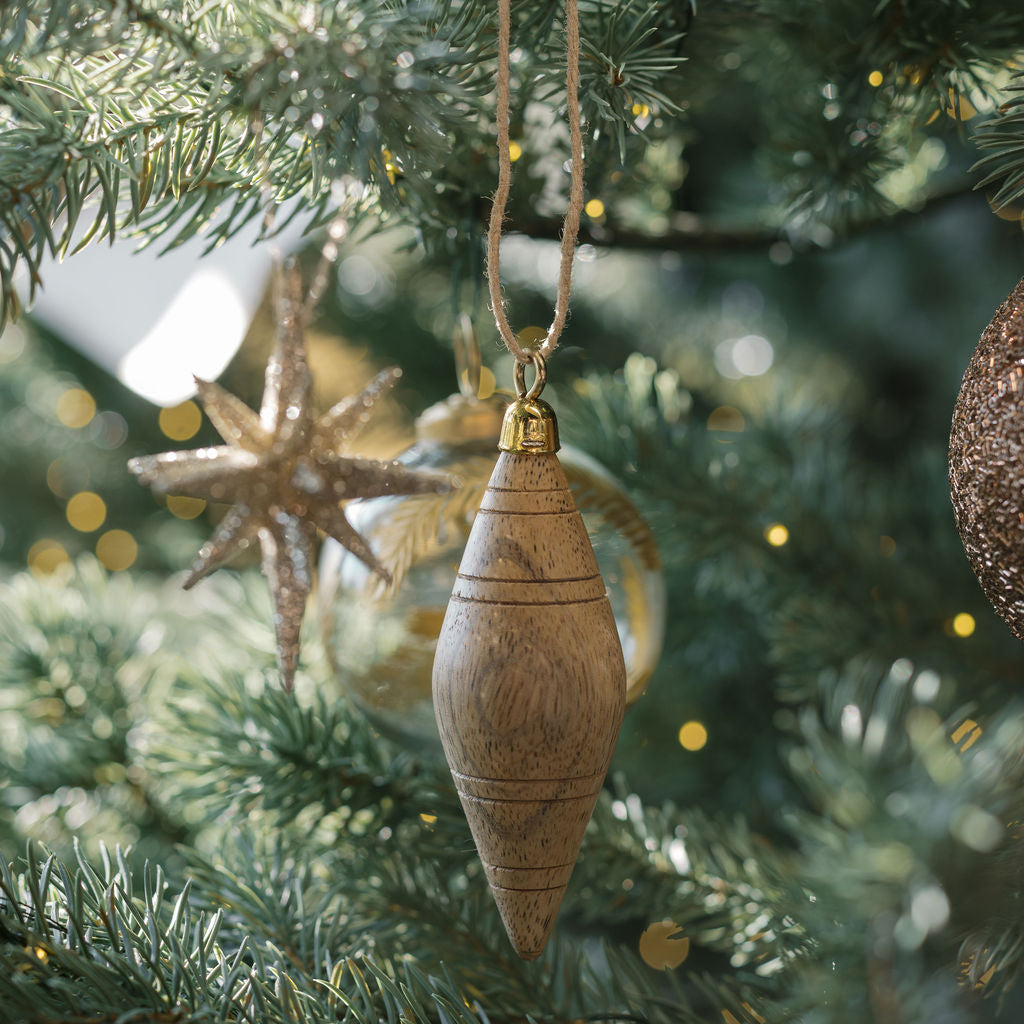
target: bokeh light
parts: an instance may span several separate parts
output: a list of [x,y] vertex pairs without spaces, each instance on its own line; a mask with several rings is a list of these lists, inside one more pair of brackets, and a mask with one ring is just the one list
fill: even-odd
[[786,544],[789,539],[789,530],[783,523],[773,523],[764,528],[763,535],[767,543],[774,547],[780,547]]
[[46,482],[48,487],[53,493],[59,497],[67,497],[67,492],[64,478],[65,476],[63,459],[59,458],[52,461],[49,465],[46,472]]
[[125,530],[119,529],[114,529],[106,532],[98,539],[96,547],[96,554],[101,563],[110,571],[122,571],[130,567],[135,562],[138,552],[138,546],[133,536]]
[[159,416],[159,428],[169,439],[181,441],[190,439],[197,433],[200,428],[202,421],[200,409],[195,402],[189,400],[178,405],[161,409]]
[[0,365],[12,363],[20,358],[26,347],[26,334],[20,327],[9,323],[5,329],[0,333]]
[[95,399],[86,391],[79,388],[69,388],[62,393],[56,404],[56,414],[59,421],[66,427],[77,429],[87,426],[92,420],[96,412]]
[[880,86],[884,79],[882,72],[876,69],[870,72],[868,76],[868,81],[871,86],[876,88]]
[[523,148],[519,143],[513,140],[509,144],[509,158],[511,162],[515,162],[519,160],[523,154]]
[[695,752],[700,750],[707,744],[708,734],[706,727],[699,721],[692,720],[683,724],[678,733],[678,740],[681,746],[688,751]]
[[96,446],[104,450],[115,450],[124,443],[128,435],[128,428],[127,421],[117,412],[110,410],[97,414],[90,427],[90,438]]
[[520,346],[527,348],[534,348],[540,345],[546,338],[548,333],[546,329],[538,326],[528,326],[521,329],[516,335],[516,339]]
[[593,219],[599,219],[605,214],[605,204],[600,199],[594,198],[586,203],[584,209],[587,216]]
[[721,375],[730,379],[761,376],[770,369],[774,361],[774,349],[771,343],[761,335],[749,334],[736,339],[725,340],[716,346],[714,354],[715,367]]
[[707,421],[707,429],[710,431],[743,432],[745,428],[745,418],[738,408],[728,405],[723,405],[712,410]]
[[[495,375],[491,369],[485,366],[481,366],[479,373],[479,380],[476,397],[481,400],[489,399],[494,393],[497,387],[497,381]],[[464,370],[460,377],[460,381],[467,384],[469,380],[469,370]]]
[[670,918],[650,925],[641,935],[639,942],[639,950],[641,957],[647,965],[657,970],[674,969],[680,966],[688,957],[690,950],[690,938],[680,936],[682,928]]
[[70,559],[66,550],[58,541],[48,538],[44,538],[33,544],[28,551],[27,563],[31,572],[38,577],[50,575],[62,566],[69,563]]
[[370,297],[378,287],[379,281],[378,270],[372,262],[363,255],[356,253],[341,261],[338,271],[338,280],[343,290],[351,295],[359,297]]
[[970,613],[962,612],[954,616],[952,623],[952,629],[955,635],[962,638],[970,637],[975,631],[976,622],[974,618]]
[[106,505],[102,498],[94,492],[88,491],[77,492],[70,500],[66,508],[66,516],[69,523],[74,529],[83,532],[91,532],[98,529],[106,519],[107,512]]
[[182,496],[168,496],[167,501],[167,509],[175,516],[180,519],[189,520],[196,518],[203,512],[207,504],[205,499]]

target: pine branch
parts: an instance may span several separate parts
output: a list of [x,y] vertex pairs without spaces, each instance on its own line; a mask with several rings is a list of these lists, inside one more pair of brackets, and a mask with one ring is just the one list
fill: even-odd
[[[157,1019],[196,1021],[207,1018],[313,1022],[342,1019],[359,1024],[401,1013],[412,1019],[512,1024],[527,1019],[563,1024],[578,1019],[700,1023],[703,1001],[744,1012],[752,993],[698,976],[684,987],[680,979],[661,979],[626,951],[607,947],[593,963],[580,949],[560,942],[537,968],[514,959],[497,927],[484,928],[482,917],[496,918],[489,900],[469,899],[423,864],[412,866],[390,884],[367,878],[370,890],[392,899],[378,925],[404,909],[408,927],[399,946],[387,951],[387,936],[367,932],[355,938],[365,919],[349,917],[338,897],[361,891],[351,869],[335,876],[297,866],[266,849],[241,849],[247,875],[271,859],[273,875],[242,884],[227,867],[213,869],[175,894],[159,871],[134,874],[121,854],[98,871],[80,856],[73,872],[52,857],[41,862],[31,846],[22,872],[0,863],[0,966],[0,993],[5,1007],[29,1020],[59,1021],[143,1011]],[[421,943],[439,941],[426,909],[446,904],[444,959],[432,962]],[[227,900],[223,910],[211,911],[207,896],[215,904]],[[230,864],[236,851],[230,846],[222,852]],[[415,943],[416,957],[400,952]],[[369,941],[373,954],[357,951]],[[464,943],[469,958],[458,955]]]
[[[911,207],[887,211],[846,224],[839,235],[817,229],[807,234],[803,228],[781,224],[777,227],[766,227],[759,223],[748,226],[734,226],[688,213],[677,213],[672,227],[655,235],[609,223],[595,226],[583,225],[579,235],[581,242],[603,248],[640,251],[715,252],[741,252],[767,250],[780,241],[799,247],[819,245],[825,247],[871,233],[899,228],[966,198],[982,186],[967,182],[958,182],[924,197]],[[525,235],[533,239],[558,241],[563,224],[556,218],[527,220],[517,218],[510,222],[507,230]]]
[[253,678],[231,674],[222,679],[193,680],[175,705],[176,724],[164,743],[152,748],[149,756],[168,789],[168,800],[212,821],[225,816],[261,812],[281,826],[312,810],[322,814],[344,809],[346,821],[361,834],[376,831],[407,813],[410,800],[422,803],[435,778],[406,753],[393,749],[361,720],[355,720],[346,705],[319,691],[308,706],[280,690],[271,671],[256,697],[252,696]]
[[[0,25],[0,280],[0,322],[14,311],[13,272],[20,261],[28,266],[31,298],[45,252],[62,257],[74,247],[131,230],[151,241],[173,231],[172,247],[203,231],[213,246],[263,214],[262,207],[301,195],[313,223],[321,223],[342,201],[351,204],[353,218],[370,208],[380,217],[399,218],[440,236],[464,221],[463,168],[490,159],[487,57],[491,11],[479,1],[409,0],[392,4],[337,5],[323,0],[317,4],[208,6],[169,14],[154,3],[108,4],[83,19],[78,3],[35,4],[7,13]],[[622,127],[635,116],[622,108],[621,95],[655,100],[657,82],[674,72],[679,58],[657,56],[670,44],[655,36],[659,22],[653,8],[635,11],[628,5],[612,17],[624,34],[619,48],[606,45],[582,84],[589,96],[615,66],[618,107],[604,116]],[[522,25],[523,69],[557,65],[559,27],[547,17]],[[90,201],[98,207],[83,238],[74,229]],[[595,4],[589,15],[606,33],[604,5]],[[524,5],[534,15],[548,5]],[[333,183],[356,181],[339,192]]]
[[999,183],[992,200],[996,207],[1006,207],[1020,202],[1024,197],[1024,71],[1017,70],[1009,90],[1009,98],[974,130],[974,138],[981,150],[992,151],[973,166],[972,172],[984,172],[977,188],[985,188]]

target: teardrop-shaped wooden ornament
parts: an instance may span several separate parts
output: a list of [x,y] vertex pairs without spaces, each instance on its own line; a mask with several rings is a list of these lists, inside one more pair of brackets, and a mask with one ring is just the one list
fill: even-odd
[[433,669],[434,706],[444,750],[483,865],[511,943],[523,959],[536,959],[542,952],[552,928],[611,759],[624,712],[625,668],[616,626],[590,541],[558,460],[557,426],[551,408],[530,392],[508,408],[503,428],[500,454],[471,531],[439,639]]

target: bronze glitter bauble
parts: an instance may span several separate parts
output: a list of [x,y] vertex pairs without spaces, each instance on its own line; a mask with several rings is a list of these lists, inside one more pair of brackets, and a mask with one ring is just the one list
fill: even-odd
[[1024,280],[1003,303],[983,333],[965,373],[953,416],[949,453],[951,495],[958,529],[971,565],[989,601],[1019,639],[1024,640]]

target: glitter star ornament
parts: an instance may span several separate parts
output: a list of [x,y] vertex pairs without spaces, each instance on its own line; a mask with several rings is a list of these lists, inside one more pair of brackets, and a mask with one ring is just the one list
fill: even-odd
[[1024,281],[1020,282],[999,309],[981,337],[965,373],[953,416],[949,453],[951,495],[957,526],[971,565],[989,601],[1019,639],[1024,640]]
[[303,305],[298,274],[287,274],[280,293],[277,342],[266,369],[264,391],[259,415],[235,396],[212,382],[197,380],[199,401],[226,445],[136,458],[127,463],[130,471],[159,493],[193,497],[231,504],[231,508],[198,553],[184,588],[189,588],[258,538],[262,555],[262,570],[271,588],[279,667],[286,690],[292,687],[300,650],[300,629],[308,595],[312,588],[317,530],[335,539],[387,581],[388,573],[346,517],[341,503],[357,498],[447,491],[451,487],[447,477],[409,469],[397,463],[341,455],[341,449],[364,426],[376,401],[393,386],[401,374],[398,369],[384,370],[356,395],[342,401],[316,419],[311,406],[312,381],[305,350]]

